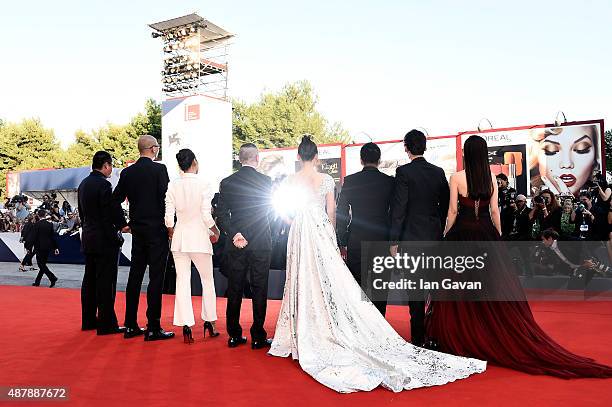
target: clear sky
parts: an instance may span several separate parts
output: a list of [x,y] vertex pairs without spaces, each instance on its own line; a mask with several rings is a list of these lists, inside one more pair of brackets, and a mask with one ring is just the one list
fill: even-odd
[[431,135],[443,135],[475,128],[480,118],[488,117],[495,127],[552,122],[557,111],[562,109],[570,120],[606,118],[606,128],[612,128],[612,1],[520,1],[435,1],[415,0],[341,1],[203,1],[139,0],[73,1],[3,1],[0,13],[0,118],[17,121],[25,117],[39,117],[65,144],[70,142],[76,129],[92,129],[109,122],[123,123],[143,107],[146,97],[160,98],[161,42],[151,38],[147,24],[195,12],[237,35],[231,52],[230,95],[253,102],[263,90],[277,90],[286,82],[308,78],[320,97],[320,108],[331,121],[341,121],[357,141],[364,141],[363,131],[378,139],[399,138],[412,127],[425,127]]

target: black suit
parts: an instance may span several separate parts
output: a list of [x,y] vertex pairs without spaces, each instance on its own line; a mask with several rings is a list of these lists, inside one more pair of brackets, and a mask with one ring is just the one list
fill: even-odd
[[[392,203],[392,218],[390,240],[395,243],[402,241],[437,241],[442,239],[449,203],[449,187],[443,170],[420,157],[405,165],[399,167],[396,171],[396,182],[394,195]],[[418,345],[423,344],[425,335],[424,322],[425,307],[424,298],[424,293],[416,290],[411,292],[413,297],[409,302],[411,321],[411,331],[412,343]]]
[[118,327],[118,323],[114,308],[118,267],[118,259],[121,243],[117,235],[122,217],[121,206],[112,200],[112,187],[101,172],[97,171],[93,172],[80,183],[78,190],[78,206],[79,214],[82,224],[82,232],[81,241],[86,260],[85,270],[81,290],[82,318],[82,329],[89,329],[97,328],[99,332],[110,331]]
[[22,266],[32,266],[32,259],[35,253],[33,248],[34,246],[34,233],[35,233],[33,221],[28,221],[23,225],[21,232],[21,236],[27,253],[21,263]]
[[50,221],[43,219],[35,223],[33,228],[34,244],[34,250],[36,254],[36,258],[39,268],[39,272],[35,280],[36,285],[40,284],[43,275],[46,275],[52,282],[58,279],[48,268],[47,264],[49,253],[58,249],[53,225]]
[[[394,179],[375,168],[365,166],[362,171],[345,177],[337,205],[337,234],[339,245],[347,247],[347,265],[354,277],[365,289],[366,293],[370,291],[371,278],[366,282],[367,286],[363,285],[362,276],[362,242],[374,242],[378,241],[387,242],[389,238],[390,216],[390,206],[394,184]],[[368,247],[368,252],[363,258],[368,260],[377,255],[387,255],[388,251],[379,254],[379,247]],[[378,299],[372,302],[385,316],[387,300]],[[377,290],[375,297],[386,297],[384,293]],[[389,278],[388,272],[385,276],[377,276],[387,282]],[[371,270],[368,270],[368,276],[372,277]]]
[[[241,337],[242,329],[239,323],[241,303],[248,272],[250,272],[250,282],[252,294],[253,314],[253,324],[250,331],[253,341],[265,340],[267,335],[263,326],[265,320],[271,249],[271,235],[270,228],[271,204],[270,200],[271,188],[271,179],[248,166],[243,166],[239,171],[221,181],[219,199],[216,213],[220,227],[227,234],[229,271],[227,296],[228,300],[226,312],[227,331],[230,337]],[[243,249],[238,249],[232,243],[233,237],[240,232],[249,244]]]
[[[125,326],[132,328],[137,327],[137,313],[141,287],[147,265],[149,266],[149,282],[147,290],[147,325],[149,330],[154,330],[160,328],[162,293],[165,270],[169,250],[167,230],[164,223],[165,207],[165,197],[169,181],[167,170],[165,165],[155,162],[148,158],[142,157],[138,161],[122,171],[118,184],[113,193],[114,204],[121,204],[127,197],[130,207],[130,220],[129,224],[132,234],[132,241],[131,266],[126,291],[126,303]],[[121,227],[125,226],[125,218],[117,225]]]

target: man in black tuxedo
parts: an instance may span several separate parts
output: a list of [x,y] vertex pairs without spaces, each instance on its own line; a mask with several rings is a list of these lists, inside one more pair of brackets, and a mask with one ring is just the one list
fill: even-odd
[[[396,169],[395,188],[391,211],[392,215],[390,239],[391,243],[391,254],[395,256],[402,241],[411,241],[428,242],[441,240],[443,235],[449,203],[449,187],[443,169],[427,162],[423,156],[426,149],[426,136],[418,130],[411,130],[404,138],[405,149],[411,162]],[[411,336],[413,345],[423,346],[425,340],[424,316],[425,312],[424,292],[417,290],[411,290],[409,302],[411,321]]]
[[33,232],[34,238],[34,249],[39,269],[38,274],[32,286],[39,286],[43,275],[46,275],[50,281],[50,287],[54,287],[58,279],[50,270],[47,265],[48,257],[50,252],[53,251],[55,255],[59,255],[59,249],[55,237],[54,225],[49,220],[47,210],[41,209],[38,212],[39,221],[35,223]]
[[[347,265],[357,282],[361,284],[366,293],[371,292],[374,304],[384,317],[387,304],[386,296],[387,291],[377,290],[371,290],[371,278],[367,282],[362,281],[362,242],[388,242],[389,238],[390,216],[390,205],[394,184],[394,179],[378,170],[381,153],[380,148],[374,143],[369,142],[363,145],[360,151],[361,163],[363,167],[362,171],[345,177],[339,198],[336,213],[337,233],[338,243],[343,254],[346,253]],[[366,244],[364,248],[369,251],[363,257],[371,265],[373,256],[386,256],[386,251],[379,253],[377,245]],[[386,270],[385,274],[376,276],[384,281],[389,281],[390,270]],[[368,268],[367,276],[372,277],[371,267]]]
[[[173,332],[165,332],[160,325],[162,297],[165,269],[169,251],[168,233],[164,223],[165,197],[169,181],[167,170],[163,164],[154,162],[161,148],[154,137],[145,135],[138,138],[138,146],[140,157],[134,164],[124,169],[121,173],[119,181],[113,193],[114,205],[119,205],[127,198],[130,207],[129,214],[130,220],[129,225],[132,235],[131,265],[126,289],[125,338],[136,337],[144,332],[146,341],[169,339],[175,336]],[[142,282],[147,266],[149,266],[149,282],[147,290],[147,327],[146,332],[137,326],[137,313]],[[124,228],[127,224],[122,214],[118,227]]]
[[216,212],[219,224],[228,238],[228,262],[229,268],[226,317],[227,331],[229,335],[228,346],[233,347],[246,343],[246,337],[242,337],[242,329],[239,322],[242,298],[249,273],[252,296],[253,322],[250,330],[253,350],[270,347],[271,343],[264,328],[267,300],[268,280],[271,252],[271,235],[270,228],[271,204],[270,200],[271,188],[271,178],[256,171],[259,160],[257,147],[253,144],[247,143],[240,147],[239,158],[243,168],[221,181],[219,199]]
[[118,261],[120,248],[123,242],[120,237],[118,225],[123,217],[121,206],[112,200],[112,188],[110,183],[107,179],[112,175],[112,156],[107,151],[97,151],[94,156],[92,162],[92,172],[80,184],[78,190],[78,210],[82,225],[82,234],[81,239],[82,249],[86,259],[85,270],[81,290],[82,320],[82,330],[91,330],[96,329],[98,335],[105,335],[125,332],[125,328],[119,327],[114,308],[118,267]]

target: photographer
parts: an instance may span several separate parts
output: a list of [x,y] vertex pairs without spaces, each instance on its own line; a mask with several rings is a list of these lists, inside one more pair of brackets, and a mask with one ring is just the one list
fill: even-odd
[[593,213],[593,208],[591,196],[588,192],[581,192],[579,197],[580,201],[575,210],[571,215],[571,222],[575,225],[574,234],[575,237],[581,240],[593,240],[593,228],[595,221],[595,216]]
[[502,211],[502,236],[504,240],[521,241],[530,240],[529,229],[529,216],[530,210],[527,204],[527,200],[525,196],[521,194],[515,196],[515,192],[510,192],[506,201],[507,208]]
[[510,187],[509,184],[508,178],[505,174],[501,173],[496,176],[498,187],[498,205],[501,210],[507,209],[510,196],[516,197],[517,192],[514,188]]
[[24,196],[19,196],[19,195],[12,198],[15,206],[15,215],[17,220],[20,224],[24,222],[26,218],[30,215],[30,207],[28,203],[28,198]]
[[537,196],[533,198],[534,205],[529,214],[529,218],[531,223],[531,237],[539,241],[542,230],[552,229],[559,233],[561,228],[561,208],[554,194],[548,190],[544,190]]
[[604,175],[600,172],[593,177],[593,181],[588,185],[589,191],[593,199],[592,200],[594,205],[609,205],[612,197],[612,190],[609,186]]
[[561,217],[561,226],[560,240],[570,240],[573,238],[575,226],[571,218],[575,208],[574,205],[573,196],[571,197],[565,197],[563,200],[562,212]]
[[40,205],[38,209],[43,209],[47,211],[51,211],[52,207],[52,202],[50,197],[48,194],[44,194],[46,195],[43,195],[43,201],[41,205]]

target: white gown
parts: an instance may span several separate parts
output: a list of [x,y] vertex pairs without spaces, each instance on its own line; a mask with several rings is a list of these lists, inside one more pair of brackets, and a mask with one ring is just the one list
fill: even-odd
[[[303,370],[325,386],[342,393],[373,390],[380,385],[395,392],[427,386],[442,385],[486,370],[486,361],[450,355],[414,346],[403,339],[390,325],[370,301],[362,299],[362,291],[342,259],[337,244],[334,229],[325,211],[325,194],[334,189],[334,180],[325,174],[318,193],[292,193],[293,200],[300,205],[293,220],[288,238],[286,280],[281,308],[272,345],[269,355],[284,357],[291,356],[298,361]],[[293,181],[287,180],[286,185],[291,185]]]

